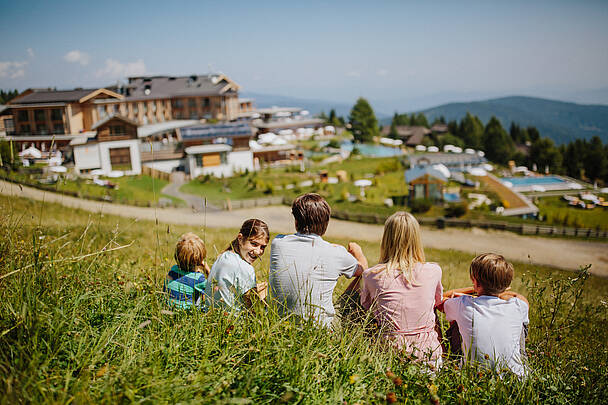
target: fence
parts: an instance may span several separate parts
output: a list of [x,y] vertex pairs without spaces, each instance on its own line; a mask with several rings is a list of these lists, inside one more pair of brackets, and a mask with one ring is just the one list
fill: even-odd
[[272,197],[268,197],[255,199],[237,200],[232,200],[228,199],[224,201],[223,206],[223,210],[241,209],[245,208],[262,207],[272,205],[292,204],[287,199],[281,196],[276,196]]
[[[440,229],[447,227],[455,227],[491,229],[509,231],[525,235],[552,235],[595,238],[608,238],[608,230],[604,229],[561,227],[522,223],[516,223],[501,221],[464,220],[460,219],[446,218],[419,217],[417,219],[421,225],[434,226]],[[383,224],[386,220],[387,216],[376,214],[350,213],[343,211],[332,211],[332,217],[338,219],[374,224]]]
[[170,174],[165,172],[160,171],[144,165],[142,165],[142,173],[143,175],[147,175],[155,178],[167,181],[170,181]]

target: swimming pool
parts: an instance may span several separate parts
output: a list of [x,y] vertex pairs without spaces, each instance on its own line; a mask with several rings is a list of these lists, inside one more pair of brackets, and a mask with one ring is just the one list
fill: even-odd
[[573,189],[576,184],[569,181],[558,176],[541,176],[533,177],[535,176],[523,177],[505,177],[500,179],[502,183],[517,191],[543,191],[556,190]]
[[[381,157],[401,156],[403,153],[401,149],[397,147],[389,147],[381,145],[369,144],[356,144],[356,147],[362,155],[366,156]],[[352,142],[346,141],[341,144],[341,149],[347,151],[352,152],[355,146]]]

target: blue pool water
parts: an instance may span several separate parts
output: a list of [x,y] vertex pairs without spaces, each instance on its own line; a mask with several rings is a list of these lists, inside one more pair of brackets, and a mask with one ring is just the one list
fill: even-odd
[[[356,146],[362,155],[368,156],[379,157],[384,157],[399,156],[403,154],[400,148],[383,146],[384,145],[364,144],[357,144]],[[353,143],[349,141],[346,141],[341,144],[341,149],[347,151],[352,152],[354,147]]]
[[566,181],[556,176],[544,176],[540,177],[507,177],[500,179],[503,183],[506,181],[510,182],[514,186],[524,186],[541,185],[539,186],[548,185],[552,185],[562,183],[567,183]]
[[459,202],[461,201],[459,193],[443,193],[444,201],[449,202]]

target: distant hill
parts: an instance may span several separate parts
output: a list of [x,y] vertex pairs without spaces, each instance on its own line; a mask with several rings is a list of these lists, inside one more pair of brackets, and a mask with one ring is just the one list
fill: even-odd
[[456,103],[451,103],[428,109],[422,111],[431,122],[437,117],[444,116],[447,121],[462,119],[469,112],[477,116],[485,123],[494,115],[498,118],[507,131],[512,121],[523,127],[528,126],[536,126],[542,136],[551,138],[558,144],[566,143],[579,138],[589,139],[594,136],[599,136],[604,143],[608,142],[608,105],[586,105],[538,98],[518,96],[513,96],[476,102]]
[[350,112],[352,105],[344,102],[300,98],[278,95],[274,95],[251,92],[242,92],[238,95],[242,98],[251,98],[255,99],[255,105],[259,108],[263,108],[275,106],[286,107],[299,107],[309,111],[313,116],[322,112],[326,114],[333,108],[338,116],[342,116],[346,118]]

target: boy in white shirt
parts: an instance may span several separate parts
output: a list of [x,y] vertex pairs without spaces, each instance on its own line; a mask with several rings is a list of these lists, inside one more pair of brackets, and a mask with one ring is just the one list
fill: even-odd
[[470,276],[473,283],[473,289],[477,296],[463,295],[445,300],[443,307],[447,320],[457,322],[462,341],[462,349],[466,359],[499,371],[506,369],[521,377],[525,375],[527,370],[524,351],[525,327],[529,322],[528,315],[529,304],[525,297],[520,294],[506,290],[510,286],[514,272],[513,266],[498,254],[487,253],[477,256],[472,262],[470,268]]

